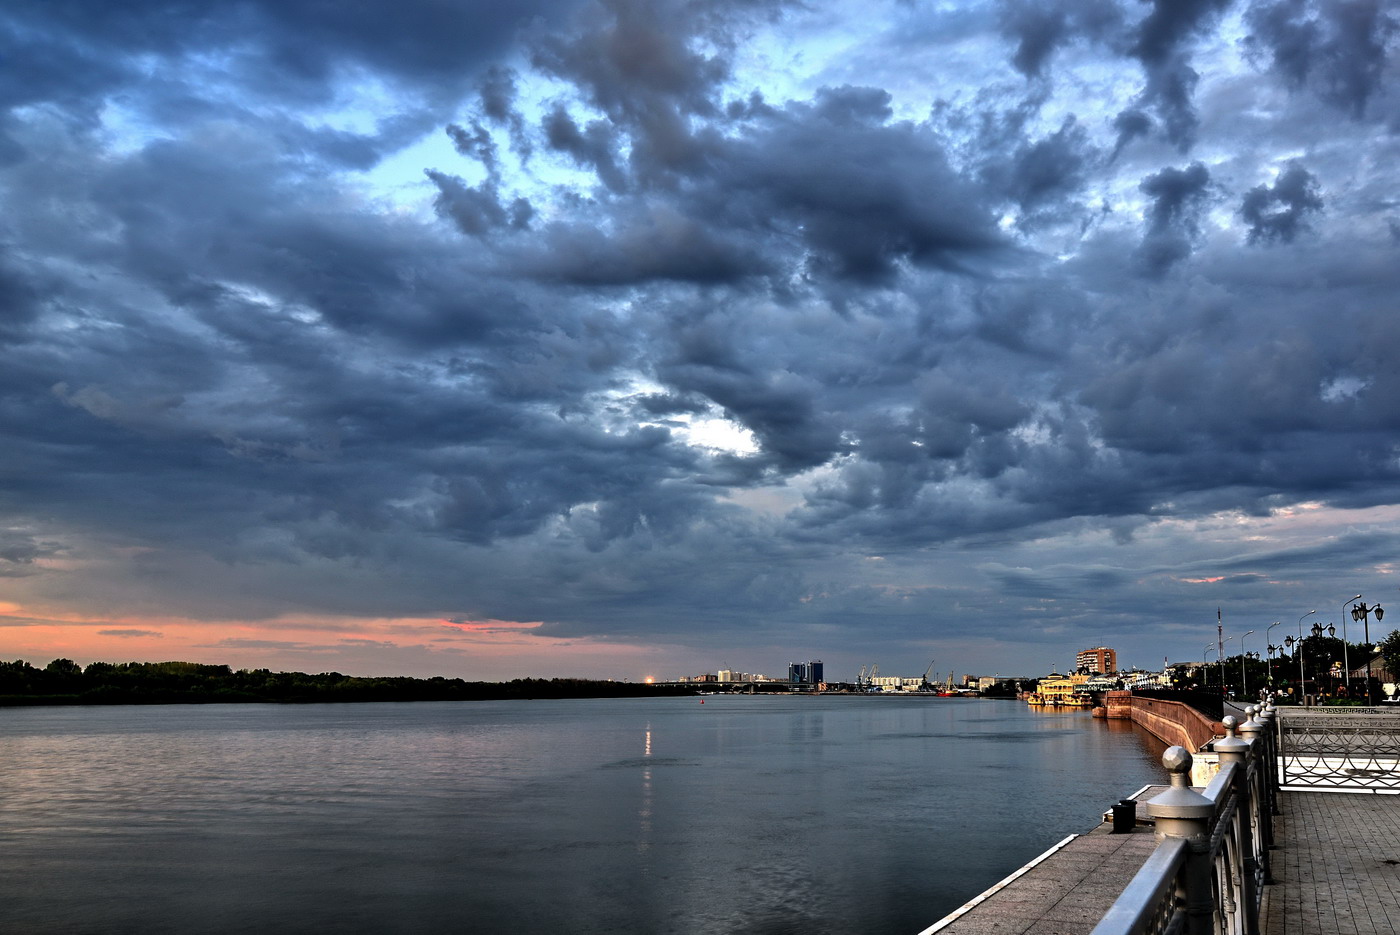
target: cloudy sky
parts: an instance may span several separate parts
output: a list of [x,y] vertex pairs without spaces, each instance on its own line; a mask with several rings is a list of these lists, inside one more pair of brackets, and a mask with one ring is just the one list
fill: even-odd
[[1270,622],[1276,642],[1309,609],[1334,622],[1353,593],[1387,603],[1400,580],[1400,20],[1383,0],[998,0],[930,2],[326,0],[8,0],[0,20],[0,658],[198,661],[280,669],[497,678],[571,675],[641,679],[731,668],[784,675],[788,661],[821,657],[836,678],[878,662],[883,673],[1041,674],[1105,643],[1129,666],[1201,658],[1217,619],[1257,651]]

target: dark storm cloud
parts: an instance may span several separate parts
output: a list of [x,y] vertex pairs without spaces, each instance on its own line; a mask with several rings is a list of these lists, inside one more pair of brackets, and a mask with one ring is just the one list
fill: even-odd
[[1305,226],[1308,214],[1322,211],[1323,203],[1316,178],[1297,162],[1289,164],[1272,186],[1260,185],[1246,192],[1240,208],[1241,215],[1250,226],[1248,237],[1250,243],[1277,241],[1291,242]]
[[[276,618],[290,612],[543,621],[536,637],[662,638],[695,645],[812,639],[927,639],[928,622],[998,591],[1073,629],[1087,590],[1112,603],[1115,625],[1142,628],[1123,593],[1181,573],[1188,560],[1122,557],[1187,551],[1171,524],[1227,512],[1259,519],[1307,500],[1361,508],[1400,501],[1392,431],[1400,422],[1400,326],[1381,313],[1400,284],[1389,239],[1391,161],[1349,117],[1336,149],[1313,148],[1266,185],[1272,154],[1297,152],[1296,121],[1311,95],[1277,95],[1275,84],[1312,88],[1355,114],[1384,97],[1385,15],[1360,8],[1257,6],[1261,71],[1229,76],[1240,120],[1201,122],[1194,108],[1222,85],[1195,57],[1219,20],[1222,3],[1002,5],[999,26],[965,15],[957,39],[1003,50],[985,80],[943,74],[937,103],[902,86],[906,64],[938,69],[942,54],[823,73],[794,88],[750,86],[744,68],[781,58],[752,37],[816,27],[795,4],[616,2],[486,9],[413,2],[318,18],[319,4],[10,5],[0,15],[13,66],[0,80],[9,142],[0,147],[0,433],[1,575],[58,594],[80,575],[105,602],[209,620]],[[407,196],[364,171],[430,131],[441,145]],[[1090,64],[1143,76],[1121,99],[1083,100],[1062,69]],[[1177,165],[1153,132],[1179,148],[1210,132],[1212,160]],[[908,36],[866,36],[869,58],[908,47]],[[276,639],[219,643],[230,648],[309,649]],[[1188,569],[1205,580],[1239,555]],[[1227,571],[1239,580],[1268,572],[1244,563]],[[1340,569],[1359,548],[1309,567]],[[527,46],[511,40],[532,13]]]
[[994,191],[1015,203],[1019,211],[1018,226],[1028,229],[1064,221],[1078,214],[1076,198],[1082,191],[1092,169],[1100,157],[1090,142],[1088,131],[1072,116],[1065,119],[1056,131],[1038,139],[1030,137],[1018,119],[1003,121],[1005,128],[991,135],[1006,137],[998,144],[989,138],[983,148],[991,157],[982,167],[981,176]]
[[[890,276],[899,260],[950,267],[961,265],[972,254],[1002,246],[979,193],[950,170],[937,137],[928,126],[892,121],[889,93],[878,88],[822,88],[813,102],[742,110],[726,136],[716,132],[727,120],[718,89],[731,70],[723,53],[706,57],[691,49],[687,35],[724,46],[725,36],[701,7],[616,2],[598,6],[582,36],[540,42],[537,65],[576,84],[607,119],[582,126],[559,104],[545,118],[544,129],[551,148],[568,153],[580,167],[593,170],[607,190],[634,198],[609,213],[619,231],[610,239],[556,225],[544,256],[528,262],[530,270],[546,274],[553,265],[566,280],[619,283],[629,277],[708,281],[744,276],[762,268],[789,272],[793,260],[771,254],[796,239],[807,244],[812,271],[869,282]],[[637,262],[637,237],[656,240],[656,260]],[[697,242],[695,261],[668,247],[679,235]],[[664,199],[668,207],[636,201],[644,197]],[[628,153],[625,167],[616,160],[624,145]]]
[[[80,84],[90,87],[111,85],[118,74],[139,77],[136,56],[149,53],[176,61],[215,48],[226,52],[239,85],[283,98],[305,93],[325,94],[336,71],[354,63],[424,86],[459,82],[471,72],[462,65],[502,49],[531,17],[566,5],[535,0],[503,7],[446,5],[428,0],[413,0],[392,4],[362,4],[349,16],[316,0],[261,0],[225,6],[192,5],[172,0],[137,0],[116,5],[92,0],[64,3],[7,3],[3,20],[15,45],[17,68],[6,72],[17,87],[28,84],[33,99],[46,99],[54,86]],[[90,68],[61,67],[66,59]]]
[[1199,219],[1209,196],[1210,173],[1202,163],[1196,162],[1183,169],[1168,167],[1142,181],[1139,189],[1153,200],[1147,218],[1146,230],[1137,252],[1138,261],[1149,276],[1161,276],[1174,265],[1190,255],[1199,232]]
[[1148,65],[1159,65],[1171,58],[1187,40],[1213,24],[1221,12],[1229,6],[1230,0],[1150,0],[1151,9],[1139,26],[1133,53]]
[[1376,0],[1284,0],[1280,2],[1255,2],[1248,10],[1247,21],[1252,30],[1246,44],[1268,60],[1269,67],[1295,87],[1312,87],[1324,99],[1360,117],[1373,96],[1381,89],[1387,62],[1387,46],[1398,26],[1393,14]]
[[1000,10],[1000,23],[1003,34],[1017,42],[1013,63],[1018,70],[1030,77],[1039,76],[1046,63],[1058,48],[1077,39],[1102,40],[1116,33],[1122,22],[1122,11],[1110,0],[1059,0],[1055,2],[1038,2],[1034,0],[1004,0]]
[[[283,123],[285,132],[303,139],[308,150],[352,167],[366,167],[428,130],[478,74],[482,60],[505,49],[531,17],[576,6],[571,0],[535,0],[507,6],[456,6],[421,0],[395,4],[363,3],[352,12],[328,9],[320,0],[256,1],[231,5],[192,5],[171,0],[146,0],[117,4],[78,0],[69,4],[20,1],[0,10],[0,58],[7,64],[0,76],[0,108],[46,105],[91,126],[108,104],[146,108],[152,116],[185,123],[238,109],[248,100],[279,110],[344,106],[343,83],[372,76],[399,91],[394,111],[381,115],[373,132],[357,133]],[[10,127],[0,122],[0,164],[22,158],[27,151]],[[262,118],[274,124],[281,118],[269,112]]]
[[1113,126],[1118,135],[1114,150],[1115,157],[1121,152],[1123,148],[1136,139],[1148,135],[1153,125],[1151,118],[1140,110],[1131,109],[1120,112],[1114,119]]
[[601,120],[590,122],[586,129],[580,128],[561,105],[557,104],[544,120],[543,128],[549,148],[569,154],[580,166],[594,171],[605,186],[614,191],[624,191],[627,185],[625,176],[617,164],[617,142],[611,123]]
[[945,269],[974,265],[978,258],[1007,245],[993,225],[985,193],[953,172],[936,136],[924,125],[885,122],[888,96],[871,88],[822,89],[813,106],[795,105],[759,122],[752,134],[725,149],[709,186],[694,199],[697,209],[750,229],[800,238],[813,253],[809,266],[815,273],[872,282],[887,278],[901,259]]
[[[891,277],[900,262],[959,269],[1008,246],[991,222],[987,192],[955,174],[936,135],[928,125],[891,121],[886,91],[847,87],[820,90],[813,103],[765,109],[724,138],[699,134],[687,144],[707,151],[702,170],[672,168],[684,184],[679,191],[656,180],[650,167],[638,167],[638,142],[653,129],[645,124],[632,126],[630,173],[624,176],[608,154],[617,142],[589,141],[566,114],[556,108],[545,122],[551,144],[596,171],[601,184],[618,196],[602,203],[602,216],[590,223],[550,225],[541,241],[514,254],[523,272],[579,283],[616,285],[658,279],[705,283],[734,282],[765,271],[788,277],[804,267],[817,277],[873,282]],[[1018,196],[1034,207],[1072,186],[1080,157],[1073,148],[1081,142],[1070,125],[1048,140],[1029,145],[1006,180]],[[457,221],[471,234],[504,220],[504,213],[486,193],[471,190],[473,211]]]

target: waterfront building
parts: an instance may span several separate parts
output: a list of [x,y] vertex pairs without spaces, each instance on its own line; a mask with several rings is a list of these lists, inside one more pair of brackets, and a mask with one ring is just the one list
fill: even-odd
[[1091,692],[1102,692],[1116,690],[1122,687],[1120,681],[1117,677],[1105,675],[1089,676],[1084,685],[1085,690]]
[[1076,659],[1076,669],[1093,674],[1104,674],[1116,672],[1117,668],[1116,652],[1111,648],[1100,646],[1078,652]]
[[824,665],[820,659],[806,662],[794,662],[789,664],[788,682],[795,684],[805,684],[814,685],[824,682]]
[[1062,706],[1079,706],[1087,703],[1089,697],[1087,686],[1089,676],[1081,674],[1072,674],[1067,676],[1052,673],[1052,675],[1039,681],[1036,690],[1043,704]]
[[922,676],[899,677],[895,676],[878,676],[870,680],[871,686],[883,691],[917,691],[922,687],[923,681]]

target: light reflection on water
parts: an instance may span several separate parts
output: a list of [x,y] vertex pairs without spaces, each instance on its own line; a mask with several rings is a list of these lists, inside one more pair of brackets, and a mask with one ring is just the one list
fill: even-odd
[[1159,744],[1122,723],[1094,721],[1084,712],[1041,712],[1015,702],[914,698],[710,696],[702,707],[692,698],[289,707],[255,705],[0,710],[0,877],[7,881],[7,925],[16,932],[417,932],[435,929],[508,932],[539,926],[565,932],[914,933],[1071,832],[1087,830],[1114,800],[1160,777]]

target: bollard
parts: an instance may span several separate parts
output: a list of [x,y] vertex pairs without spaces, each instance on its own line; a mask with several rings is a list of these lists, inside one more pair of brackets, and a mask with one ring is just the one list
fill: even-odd
[[1136,825],[1137,802],[1132,799],[1123,799],[1112,806],[1112,834],[1131,833]]
[[1155,822],[1154,836],[1159,840],[1170,837],[1187,839],[1189,852],[1182,876],[1183,882],[1180,895],[1185,910],[1185,935],[1210,935],[1213,928],[1214,910],[1210,840],[1214,803],[1190,787],[1190,773],[1194,758],[1183,746],[1172,746],[1163,754],[1162,763],[1169,773],[1171,787],[1147,803],[1147,810]]

